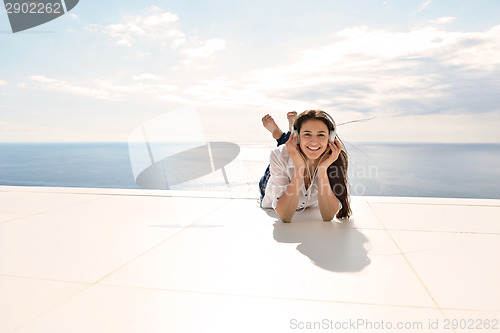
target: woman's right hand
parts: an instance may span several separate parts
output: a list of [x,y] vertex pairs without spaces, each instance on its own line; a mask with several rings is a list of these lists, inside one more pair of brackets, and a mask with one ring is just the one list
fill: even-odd
[[301,168],[302,167],[306,167],[306,164],[304,159],[300,153],[299,151],[298,142],[298,136],[296,136],[294,132],[292,132],[287,142],[286,141],[286,146],[288,154],[294,163],[297,169]]

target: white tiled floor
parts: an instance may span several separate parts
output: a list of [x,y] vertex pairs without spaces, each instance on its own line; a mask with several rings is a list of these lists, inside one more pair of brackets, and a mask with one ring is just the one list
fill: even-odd
[[[318,211],[308,210],[296,215],[290,224],[281,223],[274,214],[259,209],[256,199],[213,197],[191,193],[192,197],[168,191],[0,187],[0,332],[286,332],[309,331],[381,332],[381,321],[394,324],[392,331],[437,332],[428,326],[437,322],[441,330],[448,320],[473,320],[476,327],[487,319],[492,323],[500,321],[500,268],[496,257],[500,251],[500,200],[364,197],[352,197],[353,217],[347,221],[321,222]],[[412,329],[396,329],[397,323],[423,326]],[[500,332],[500,322],[495,328],[480,332]],[[319,325],[316,330],[306,329],[308,324]]]

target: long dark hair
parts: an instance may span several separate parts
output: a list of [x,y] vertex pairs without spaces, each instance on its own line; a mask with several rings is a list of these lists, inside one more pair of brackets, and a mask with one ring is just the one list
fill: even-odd
[[[334,194],[339,200],[342,206],[336,216],[338,218],[347,218],[352,214],[350,206],[350,197],[349,192],[350,190],[347,178],[348,160],[348,156],[345,151],[345,147],[339,137],[336,138],[341,142],[344,147],[336,161],[329,166],[327,170],[330,185]],[[335,130],[336,126],[332,118],[325,112],[321,110],[307,110],[299,114],[297,118],[296,118],[293,126],[296,131],[299,132],[302,125],[306,120],[316,119],[325,123],[329,131]]]

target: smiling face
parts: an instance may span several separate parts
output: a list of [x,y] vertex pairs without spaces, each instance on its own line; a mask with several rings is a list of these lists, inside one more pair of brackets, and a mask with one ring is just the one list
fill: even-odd
[[308,159],[314,160],[320,157],[324,153],[328,146],[329,135],[329,131],[327,125],[323,121],[316,119],[311,119],[303,122],[299,132],[300,140],[300,147],[302,151]]

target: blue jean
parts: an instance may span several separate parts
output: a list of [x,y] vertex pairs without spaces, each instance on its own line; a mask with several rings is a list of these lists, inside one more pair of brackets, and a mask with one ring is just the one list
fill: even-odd
[[[263,176],[260,180],[259,183],[259,187],[261,195],[261,199],[263,198],[265,194],[265,190],[270,176],[270,169],[269,165],[268,165]],[[290,130],[287,132],[282,134],[280,138],[276,140],[277,142],[277,146],[279,146],[285,144],[288,140],[291,134]]]

